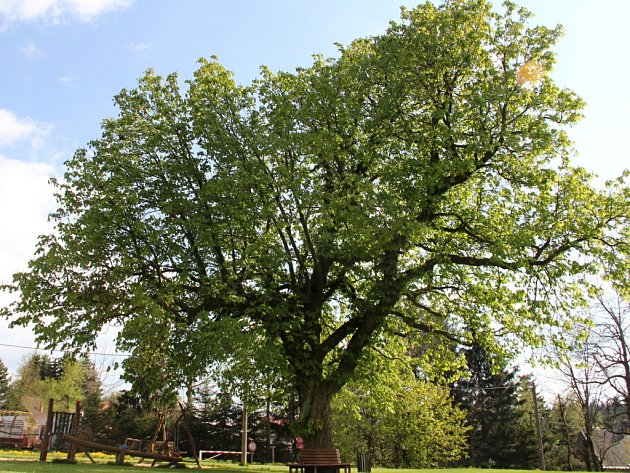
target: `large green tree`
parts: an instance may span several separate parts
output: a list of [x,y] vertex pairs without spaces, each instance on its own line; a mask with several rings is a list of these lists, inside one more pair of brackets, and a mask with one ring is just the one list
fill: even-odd
[[122,326],[118,341],[129,350],[160,346],[171,383],[183,383],[204,371],[207,361],[228,351],[230,330],[263,334],[270,343],[280,345],[288,376],[299,394],[301,432],[307,446],[331,445],[331,398],[350,380],[360,359],[380,344],[386,330],[409,338],[417,346],[426,371],[452,362],[450,344],[470,341],[472,332],[485,349],[506,357],[523,344],[543,344],[548,329],[571,323],[562,310],[583,298],[585,273],[598,271],[597,257],[621,235],[628,213],[628,194],[619,181],[604,192],[592,188],[588,173],[569,164],[570,144],[563,128],[578,121],[583,103],[573,92],[559,88],[548,75],[555,61],[551,50],[561,30],[528,25],[528,13],[509,3],[497,14],[487,0],[448,0],[438,7],[428,3],[407,11],[381,35],[341,46],[337,59],[315,58],[311,66],[277,74],[263,68],[260,79],[248,86],[239,86],[217,60],[203,61],[183,92],[175,75],[162,78],[149,71],[134,89],[122,91],[115,99],[120,116],[103,121],[103,134],[67,162],[65,177],[56,181],[59,209],[52,214],[55,232],[42,237],[27,272],[15,274],[13,288],[22,296],[6,312],[16,324],[32,323],[42,344],[72,348],[93,344],[101,327],[112,322]]

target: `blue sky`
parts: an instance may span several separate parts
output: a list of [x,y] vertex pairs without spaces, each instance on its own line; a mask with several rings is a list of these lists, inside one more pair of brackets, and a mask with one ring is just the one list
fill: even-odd
[[[199,58],[217,54],[224,65],[235,72],[237,81],[248,82],[255,78],[261,65],[287,70],[309,64],[311,55],[318,52],[328,56],[336,54],[335,42],[347,43],[357,37],[382,33],[391,19],[397,19],[400,5],[413,6],[416,2],[396,0],[43,0],[0,0],[0,249],[0,282],[7,282],[15,271],[23,270],[32,254],[37,236],[49,229],[46,219],[54,204],[47,178],[63,174],[63,162],[88,141],[99,136],[100,120],[116,114],[111,98],[124,87],[132,87],[148,67],[161,74],[177,72],[183,80],[191,77]],[[579,154],[574,162],[608,179],[630,166],[629,152],[625,140],[630,134],[630,89],[627,84],[630,73],[628,58],[630,2],[626,0],[524,0],[519,2],[535,14],[534,22],[546,25],[564,24],[566,34],[556,49],[559,61],[554,76],[560,84],[574,89],[587,101],[586,118],[570,131]],[[0,320],[0,357],[13,372],[29,351],[4,345],[34,346],[29,329],[8,329],[6,322]],[[7,303],[7,295],[0,295],[0,304]]]

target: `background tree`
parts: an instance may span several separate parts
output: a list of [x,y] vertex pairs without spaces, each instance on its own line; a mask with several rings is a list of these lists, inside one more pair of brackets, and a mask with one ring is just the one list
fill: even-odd
[[443,466],[465,455],[467,441],[464,411],[455,406],[447,389],[418,378],[409,368],[412,362],[401,362],[404,357],[392,357],[392,347],[388,346],[387,357],[373,356],[359,366],[357,379],[345,386],[334,400],[334,441],[347,461],[354,461],[355,453],[367,453],[374,465],[402,468],[426,468]]
[[0,409],[15,409],[19,406],[14,405],[16,404],[11,386],[11,380],[8,369],[0,358]]
[[191,430],[196,441],[198,450],[214,450],[215,448],[209,440],[208,433],[212,420],[215,404],[215,392],[207,381],[203,381],[199,386],[196,386],[194,400],[191,412],[193,416],[191,422]]
[[578,471],[586,469],[586,464],[578,449],[581,440],[582,418],[582,410],[572,395],[558,395],[548,411],[545,427],[546,436],[544,448],[546,465],[548,469],[568,471]]
[[[52,396],[49,395],[50,391],[46,389],[42,382],[45,377],[45,367],[49,365],[50,358],[46,356],[42,356],[36,353],[33,353],[25,359],[18,369],[17,375],[12,384],[16,398],[20,401],[26,395],[36,396],[41,399],[48,399]],[[25,407],[21,406],[22,410]]]
[[[64,179],[55,181],[59,209],[51,215],[56,231],[41,238],[28,272],[15,274],[12,289],[21,295],[5,312],[18,324],[32,324],[41,343],[73,349],[94,345],[99,328],[112,320],[122,324],[119,345],[141,351],[148,347],[167,346],[165,362],[171,368],[173,389],[203,374],[208,361],[225,352],[221,334],[230,327],[262,334],[280,347],[300,402],[299,431],[309,446],[332,446],[331,398],[352,378],[358,363],[390,327],[426,348],[424,370],[451,368],[452,357],[444,356],[452,343],[470,343],[473,332],[484,349],[506,358],[528,345],[546,344],[549,327],[563,329],[572,322],[565,308],[581,302],[589,285],[583,274],[599,271],[599,257],[625,235],[620,229],[627,222],[629,197],[621,179],[602,192],[590,186],[591,175],[569,164],[570,144],[562,128],[577,122],[583,103],[573,92],[559,88],[548,75],[555,60],[551,50],[561,30],[527,26],[528,13],[509,3],[497,14],[487,0],[448,0],[438,7],[428,3],[407,11],[384,34],[342,46],[336,59],[316,57],[313,64],[292,73],[263,70],[260,79],[244,88],[215,60],[203,61],[183,94],[175,74],[162,79],[149,70],[136,87],[115,96],[120,116],[104,121],[102,136],[67,162]],[[562,345],[562,330],[551,340]]]
[[55,410],[73,412],[75,408],[75,402],[79,400],[83,401],[89,393],[91,389],[95,389],[98,382],[95,378],[99,376],[92,370],[93,366],[85,360],[76,360],[68,355],[58,359],[53,359],[46,355],[41,355],[34,353],[26,358],[18,370],[16,378],[11,385],[14,395],[21,403],[24,396],[31,396],[39,399],[44,409],[47,404],[48,399],[53,398],[55,402]]
[[107,441],[117,443],[124,443],[126,438],[133,438],[143,440],[150,440],[152,437],[158,425],[158,417],[156,411],[152,406],[149,400],[134,392],[124,390],[113,394],[107,402],[108,406],[109,421],[104,431],[109,433]]
[[602,467],[593,442],[594,431],[599,424],[601,416],[601,406],[603,394],[600,372],[595,359],[595,351],[594,334],[590,326],[574,335],[575,339],[572,345],[573,347],[570,351],[559,354],[559,371],[575,401],[580,408],[582,424],[579,442],[579,453],[582,457],[588,471],[600,471]]
[[86,433],[89,439],[96,441],[109,439],[109,413],[103,396],[102,383],[99,373],[94,362],[85,357],[81,357],[78,362],[82,369],[84,374],[81,390],[83,394],[82,401],[82,413],[80,429]]
[[537,449],[535,428],[532,419],[524,408],[526,397],[531,398],[531,387],[526,378],[524,383],[516,377],[516,371],[503,370],[497,359],[476,344],[466,352],[468,370],[467,377],[458,380],[452,387],[453,397],[460,407],[467,412],[467,423],[471,428],[469,432],[468,455],[462,462],[464,466],[531,469],[537,465]]
[[276,446],[275,459],[279,461],[289,461],[288,448],[293,443],[288,429],[289,423],[286,386],[269,376],[274,370],[265,371],[263,366],[253,364],[251,359],[241,357],[245,353],[239,352],[232,354],[240,361],[226,365],[213,365],[210,370],[211,374],[196,387],[193,408],[194,417],[193,424],[194,437],[199,443],[198,448],[204,448],[208,450],[225,450],[240,451],[243,414],[243,399],[247,399],[248,431],[248,439],[257,442],[256,457],[258,461],[271,462],[271,446]]
[[606,419],[606,428],[618,434],[630,434],[630,349],[629,345],[630,321],[630,304],[618,295],[610,300],[598,298],[594,333],[595,343],[593,357],[596,363],[604,385],[604,389],[610,391]]
[[243,414],[242,405],[237,405],[228,396],[220,395],[215,400],[212,411],[208,413],[208,417],[206,421],[206,440],[213,450],[218,450],[241,451],[241,431],[243,423],[242,413]]

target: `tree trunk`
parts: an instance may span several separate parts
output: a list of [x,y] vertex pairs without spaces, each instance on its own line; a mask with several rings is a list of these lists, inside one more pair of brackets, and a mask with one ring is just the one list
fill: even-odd
[[312,382],[305,381],[304,385],[298,386],[300,397],[300,406],[299,421],[300,431],[303,438],[305,448],[334,448],[332,432],[332,410],[331,403],[335,390],[330,387],[325,381],[316,382]]
[[572,458],[571,441],[570,432],[566,417],[566,411],[564,406],[561,400],[560,395],[558,395],[558,405],[564,430],[565,438],[567,453],[567,465],[569,471],[573,471]]
[[268,394],[266,401],[266,449],[267,463],[273,463],[272,450],[272,446],[271,423],[271,400]]

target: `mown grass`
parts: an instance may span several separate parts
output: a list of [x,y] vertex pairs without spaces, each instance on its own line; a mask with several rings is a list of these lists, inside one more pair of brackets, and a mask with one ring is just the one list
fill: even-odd
[[[39,454],[35,452],[13,451],[0,450],[0,473],[127,473],[141,471],[151,465],[151,460],[146,460],[141,464],[137,464],[138,458],[127,458],[131,461],[123,466],[115,465],[115,456],[99,453],[92,454],[97,463],[93,465],[85,455],[77,454],[77,464],[66,464],[54,462],[56,460],[63,459],[66,455],[62,453],[50,453],[46,463],[38,463]],[[201,462],[203,470],[210,470],[214,473],[288,473],[288,467],[280,464],[274,465],[263,465],[255,464],[242,467],[237,463],[233,463],[209,460]],[[372,468],[372,473],[428,473],[437,471],[441,473],[532,473],[528,470],[473,469],[441,469],[437,470],[425,469],[398,469]],[[190,458],[184,465],[189,469],[196,469],[196,463]]]
[[[119,466],[111,464],[97,464],[81,463],[73,465],[54,463],[41,463],[34,461],[0,461],[0,473],[127,473],[141,471],[146,471],[151,463],[144,463],[140,465],[131,465]],[[281,465],[250,465],[246,467],[235,465],[224,465],[204,461],[201,466],[205,470],[210,470],[214,473],[251,473],[288,472],[288,467]],[[443,473],[532,473],[528,470],[471,469],[441,469],[437,470],[423,469],[394,469],[373,468],[372,473],[433,473],[437,472]],[[192,470],[196,469],[196,463],[188,463],[186,468]]]

